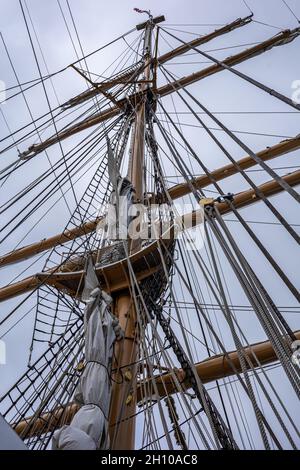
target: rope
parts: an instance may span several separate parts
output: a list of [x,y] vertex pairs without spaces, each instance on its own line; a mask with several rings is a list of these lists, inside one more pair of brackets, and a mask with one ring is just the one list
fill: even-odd
[[299,23],[300,23],[300,19],[299,18],[289,5],[286,0],[282,0],[282,1],[287,8],[294,17],[298,22]]
[[[51,116],[55,130],[56,135],[58,136],[58,131],[52,110],[47,91],[45,85],[44,81],[42,79],[42,75],[40,67],[33,42],[31,34],[29,28],[25,13],[21,0],[19,0],[19,4],[21,8],[22,14],[28,35],[32,50],[36,64],[42,84],[44,92]],[[72,181],[67,164],[65,159],[65,155],[62,146],[61,142],[59,139],[59,144],[61,152],[63,157],[66,170],[74,198],[76,204],[78,204],[77,198],[74,190]]]
[[[295,191],[276,173],[256,154],[236,136],[218,119],[187,90],[184,87],[184,92],[210,117],[244,150],[266,171],[285,189],[298,201],[300,202],[300,195]],[[195,114],[196,118],[201,124],[230,160],[237,168],[239,172],[243,174],[244,178],[249,182],[258,195],[272,211],[273,213],[285,227],[298,244],[300,243],[300,238],[296,232],[292,229],[290,225],[264,195],[238,165],[226,150],[211,132],[202,120]],[[175,124],[170,116],[167,117],[172,123],[173,126],[181,137],[201,166],[208,177],[211,177],[208,170],[199,159],[193,150]],[[173,84],[174,89],[188,107],[190,109],[192,109],[181,95]],[[160,103],[160,104],[164,110],[164,106]],[[166,72],[171,76],[170,72]]]
[[[261,428],[262,435],[265,443],[266,448],[268,448],[268,442],[266,436],[262,427]],[[262,416],[258,415],[258,419],[261,419],[261,417]],[[162,258],[162,263],[163,261],[163,256]],[[253,400],[253,395],[252,397],[252,402]],[[167,332],[164,329],[165,333]],[[175,349],[175,353],[176,355],[176,351]],[[177,164],[179,165],[178,161]],[[176,346],[180,347],[179,345]],[[249,382],[248,385],[249,387]],[[257,411],[257,406],[256,409]],[[223,440],[222,442],[224,442]],[[180,359],[179,360],[180,362]],[[195,392],[196,394],[196,391]]]
[[[291,227],[277,210],[257,187],[243,170],[236,162],[220,142],[209,129],[196,113],[195,117],[206,130],[210,136],[227,157],[235,166],[239,172],[256,192],[258,196],[262,199],[267,206],[278,219],[287,229],[292,235],[298,237]],[[242,217],[232,203],[230,206],[236,216],[261,250],[277,273],[285,283],[290,290],[299,302],[300,296],[298,291],[287,277],[263,245],[250,228],[244,221]],[[218,191],[223,194],[222,190],[208,170],[199,159],[182,134],[175,125],[170,117],[169,118],[175,128],[193,155],[201,166],[205,173],[210,179]],[[212,114],[203,106],[186,90],[184,91],[198,104],[200,105],[203,110],[207,111],[209,116],[212,117]],[[190,106],[177,89],[176,92],[188,108],[188,109],[193,110]],[[162,104],[160,103],[164,111],[168,116]]]
[[253,12],[246,0],[242,0],[242,1],[248,10],[251,15],[253,15]]
[[264,434],[265,444],[268,445],[266,442],[266,438],[265,440],[266,436]]

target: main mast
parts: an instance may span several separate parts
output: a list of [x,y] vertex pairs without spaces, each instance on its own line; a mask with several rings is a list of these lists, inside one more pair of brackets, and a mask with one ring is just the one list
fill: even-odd
[[[136,382],[139,335],[138,329],[137,314],[131,292],[127,290],[117,296],[115,303],[115,313],[124,332],[124,340],[116,345],[115,351],[117,370],[117,378],[113,386],[111,403],[110,426],[111,449],[125,450],[134,449],[135,437]],[[134,203],[144,204],[144,170],[145,148],[146,109],[148,98],[147,90],[150,89],[152,62],[152,32],[155,24],[151,15],[148,11],[149,21],[139,26],[144,28],[143,64],[144,75],[138,86],[142,98],[136,109],[133,131],[133,136],[128,167],[128,175],[134,189]],[[129,254],[139,251],[141,247],[141,239],[128,240]]]

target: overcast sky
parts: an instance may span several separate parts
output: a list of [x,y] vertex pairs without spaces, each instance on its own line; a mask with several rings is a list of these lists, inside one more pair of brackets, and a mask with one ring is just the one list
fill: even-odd
[[[168,30],[185,40],[210,32],[220,25],[248,15],[249,11],[243,0],[220,0],[150,1],[112,0],[108,2],[99,0],[69,0],[84,52],[89,53],[129,30],[145,18],[134,12],[132,8],[150,9],[153,15],[166,15],[165,26],[173,29]],[[265,111],[293,111],[289,107],[227,72],[222,72],[191,86],[189,90],[213,112]],[[255,22],[206,44],[203,50],[219,49],[211,53],[220,59],[236,53],[254,43],[262,41],[287,28],[293,29],[299,26],[296,19],[281,0],[246,0],[254,14]],[[49,72],[53,73],[77,59],[56,0],[27,0],[27,4]],[[219,116],[230,129],[242,132],[237,134],[256,152],[299,133],[299,115],[295,114],[226,114]],[[275,49],[238,66],[241,70],[291,98],[293,81],[300,80],[299,38],[292,43]],[[1,9],[0,28],[21,83],[39,77],[18,0],[0,0]],[[299,286],[299,254],[296,244],[281,226],[253,225],[257,234],[294,283]],[[7,365],[1,367],[0,392],[4,391],[25,368],[30,336],[23,333],[31,330],[33,319],[32,314],[6,336],[7,348]],[[296,306],[292,298],[236,223],[231,223],[230,228],[278,306]],[[203,130],[183,125],[196,123],[189,115],[182,115],[181,120],[187,137],[207,167],[212,170],[228,162]],[[30,243],[63,230],[68,220],[68,212],[62,200],[43,222],[28,234],[22,243]],[[20,172],[0,191],[1,204],[49,166],[45,154],[35,157],[30,171]],[[60,104],[86,88],[83,80],[72,70],[54,78],[55,91]],[[31,121],[21,96],[1,106],[10,129],[14,130]],[[123,40],[89,59],[89,68],[92,73],[105,75],[105,70],[127,45]],[[169,71],[180,77],[207,66],[199,56],[192,55],[167,66]],[[289,196],[282,194],[272,200],[290,223],[299,224],[299,208]],[[47,104],[41,87],[37,87],[27,95],[34,118],[48,111]],[[0,79],[9,87],[16,85],[16,79],[0,41]],[[275,222],[272,215],[261,203],[243,210],[245,220]],[[32,218],[0,246],[1,253],[13,250],[37,219]],[[0,271],[0,284],[4,286],[31,263],[27,261]],[[237,176],[224,180],[221,185],[225,192],[237,192],[247,188],[246,183]],[[254,327],[249,316],[245,315],[241,322],[247,330],[249,340],[255,341],[265,338],[262,330]],[[277,167],[299,165],[299,151],[271,161],[270,166]],[[217,135],[238,160],[245,153],[219,131]],[[180,44],[164,34],[159,45],[161,53]],[[2,156],[1,169],[17,158],[16,148]],[[81,55],[64,0],[61,4],[78,51]],[[292,10],[300,17],[300,0],[288,0]],[[91,172],[77,184],[78,195],[82,193],[90,177]],[[293,313],[286,316],[292,328],[299,329],[299,321]],[[51,159],[54,163],[59,157],[59,147],[55,146],[48,151]],[[17,300],[3,303],[1,316],[8,313]],[[262,172],[252,176],[258,184],[271,178]],[[174,170],[168,162],[164,162],[166,172],[175,184]],[[58,105],[50,85],[46,84],[52,107]],[[1,115],[0,135],[4,137],[9,133]],[[163,103],[170,111],[174,111],[172,99],[168,96]],[[80,140],[76,137],[63,145],[66,151]],[[35,272],[43,268],[42,259],[27,272]],[[42,73],[46,75],[47,71],[37,47]],[[243,297],[233,292],[235,304],[241,302]],[[194,174],[202,173],[200,167],[194,164]],[[70,192],[67,197],[72,208],[74,201]],[[176,110],[185,110],[177,99]],[[132,41],[138,34],[134,33],[127,41]],[[278,174],[285,174],[289,170],[278,170]],[[164,79],[160,74],[159,80],[163,85]],[[44,208],[36,216],[42,216]],[[18,318],[23,315],[21,309]]]

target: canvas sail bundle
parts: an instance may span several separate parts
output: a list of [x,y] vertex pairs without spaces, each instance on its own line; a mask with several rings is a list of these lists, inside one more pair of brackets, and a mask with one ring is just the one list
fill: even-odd
[[109,443],[108,430],[108,418],[111,390],[110,375],[113,353],[113,344],[120,333],[117,319],[112,317],[108,310],[112,299],[108,294],[101,290],[91,262],[89,261],[82,300],[86,302],[86,308],[84,313],[85,329],[85,367],[75,394],[75,402],[81,406],[69,426],[64,426],[53,435],[53,449],[68,450],[87,450],[106,449]]

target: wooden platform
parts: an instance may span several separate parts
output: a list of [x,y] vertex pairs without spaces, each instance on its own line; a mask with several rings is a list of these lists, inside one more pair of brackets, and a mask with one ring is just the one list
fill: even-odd
[[[126,256],[121,260],[99,266],[96,264],[96,272],[101,288],[111,294],[130,288],[131,285],[128,264],[132,266],[136,278],[139,282],[151,276],[162,269],[162,262],[158,247],[158,241],[156,240],[136,253],[129,256],[129,264]],[[47,285],[52,286],[74,297],[80,298],[84,285],[86,257],[75,255],[71,259],[63,264],[59,269],[56,267],[46,272],[38,273],[23,280],[0,289],[0,302],[33,290],[42,285]],[[110,247],[105,247],[99,252],[94,252],[92,255],[95,262],[106,254]],[[164,242],[166,249],[173,243],[173,239],[165,239]],[[165,255],[165,248],[161,247],[163,255]]]

